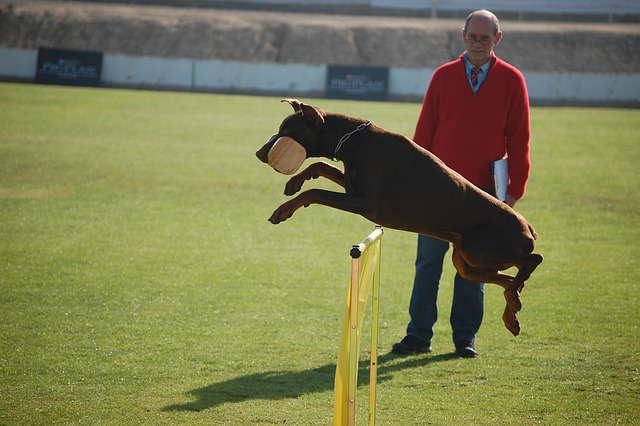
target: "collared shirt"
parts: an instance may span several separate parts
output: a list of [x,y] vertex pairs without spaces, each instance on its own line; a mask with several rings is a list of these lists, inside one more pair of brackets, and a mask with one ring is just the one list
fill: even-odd
[[477,78],[478,84],[474,87],[471,81],[471,71],[475,66],[469,61],[466,52],[464,58],[465,68],[466,66],[467,80],[475,94],[486,78],[491,64],[491,58],[484,64],[480,66],[481,72],[477,74]]

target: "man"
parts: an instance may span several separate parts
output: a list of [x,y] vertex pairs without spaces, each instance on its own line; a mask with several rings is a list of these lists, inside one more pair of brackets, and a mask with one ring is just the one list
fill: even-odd
[[[524,194],[530,168],[529,146],[530,132],[528,93],[523,76],[516,68],[498,58],[492,50],[502,39],[498,18],[486,9],[470,13],[461,34],[467,50],[456,60],[441,66],[434,73],[425,96],[414,137],[415,142],[434,154],[481,189],[493,193],[491,162],[508,156],[510,181],[506,203],[512,207]],[[406,337],[400,342],[393,345],[393,353],[405,355],[431,352],[431,342],[437,317],[437,295],[444,257],[449,247],[449,242],[419,235],[416,262],[416,272],[409,310],[410,316]],[[479,355],[473,344],[483,318],[484,284],[468,281],[456,274],[454,282],[454,292],[450,320],[456,352],[459,357],[474,358]]]

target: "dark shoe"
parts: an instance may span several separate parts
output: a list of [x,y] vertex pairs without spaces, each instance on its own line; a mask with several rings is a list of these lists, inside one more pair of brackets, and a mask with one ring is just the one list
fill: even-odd
[[456,355],[461,358],[477,358],[479,354],[474,347],[473,343],[465,341],[455,342],[456,350]]
[[423,353],[429,353],[432,351],[431,347],[430,342],[421,340],[413,336],[408,335],[403,338],[401,342],[394,344],[392,348],[392,352],[399,355],[409,355]]

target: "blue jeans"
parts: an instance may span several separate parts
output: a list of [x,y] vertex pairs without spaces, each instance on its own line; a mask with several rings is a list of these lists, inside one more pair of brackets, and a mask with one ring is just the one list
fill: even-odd
[[[437,300],[440,278],[442,273],[444,257],[449,248],[448,242],[419,234],[418,238],[417,255],[415,264],[416,270],[409,311],[410,315],[410,321],[407,328],[407,334],[424,341],[431,341],[434,334],[434,326],[438,315]],[[483,318],[484,284],[465,280],[456,273],[454,284],[454,290],[450,321],[453,333],[453,342],[466,341],[473,343],[475,339],[475,335],[479,329]]]

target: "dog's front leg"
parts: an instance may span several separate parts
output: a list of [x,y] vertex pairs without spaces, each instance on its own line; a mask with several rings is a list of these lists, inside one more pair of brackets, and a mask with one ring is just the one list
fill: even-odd
[[273,213],[269,220],[272,224],[277,224],[286,220],[292,216],[296,210],[302,207],[307,207],[311,204],[319,204],[367,217],[366,214],[369,210],[363,197],[356,196],[344,193],[340,193],[318,189],[311,189],[301,193],[301,194],[278,207]]
[[293,195],[301,190],[303,185],[306,180],[316,179],[322,176],[343,187],[344,187],[344,174],[342,170],[325,162],[316,162],[307,167],[306,169],[289,179],[285,186],[284,195]]

